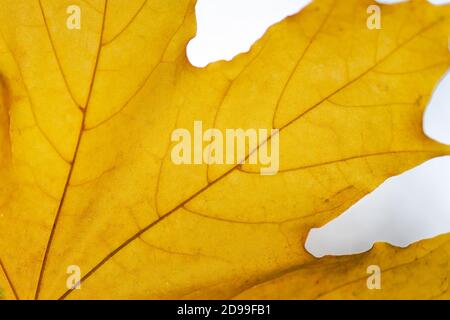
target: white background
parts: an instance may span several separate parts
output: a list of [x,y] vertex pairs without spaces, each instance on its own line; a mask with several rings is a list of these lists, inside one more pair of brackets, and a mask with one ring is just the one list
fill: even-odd
[[[374,242],[383,241],[400,246],[405,246],[419,240],[450,232],[450,156],[429,161],[421,166],[398,177],[391,178],[371,194],[367,196],[338,218],[319,229],[312,230],[306,244],[307,249],[316,256],[332,254],[346,254],[362,252],[368,250]],[[304,0],[198,0],[196,11],[198,24],[198,36],[189,43],[187,51],[192,64],[201,67],[218,60],[229,60],[239,53],[248,51],[253,43],[262,36],[269,26],[297,12],[310,1]],[[444,143],[450,144],[450,74],[440,84],[425,114],[424,129],[429,136]],[[450,1],[436,0],[430,2],[437,4],[449,3]],[[399,1],[379,1],[384,3],[401,2]]]

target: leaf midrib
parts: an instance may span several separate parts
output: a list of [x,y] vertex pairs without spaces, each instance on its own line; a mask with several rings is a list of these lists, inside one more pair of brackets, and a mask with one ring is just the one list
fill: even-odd
[[35,293],[35,299],[37,300],[41,291],[41,287],[49,253],[52,245],[54,236],[65,200],[68,190],[77,158],[79,153],[79,149],[82,139],[85,126],[87,111],[90,104],[98,67],[100,55],[102,50],[102,44],[105,27],[105,23],[106,17],[108,0],[105,0],[104,4],[104,8],[97,52],[95,59],[95,62],[90,82],[88,94],[85,106],[82,111],[82,118],[77,140],[69,170],[63,190],[55,217],[44,254],[44,258],[42,262],[38,280]]

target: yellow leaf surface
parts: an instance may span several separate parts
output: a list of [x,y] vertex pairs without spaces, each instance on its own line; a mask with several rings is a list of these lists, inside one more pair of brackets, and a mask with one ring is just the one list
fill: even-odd
[[[434,6],[418,0],[396,5],[382,5],[382,30],[368,30],[366,23],[369,0],[317,0],[297,14],[271,27],[250,51],[229,62],[217,62],[203,69],[194,68],[185,57],[186,44],[195,34],[195,0],[0,0],[0,206],[0,286],[5,299],[153,298],[380,298],[435,297],[447,293],[448,236],[426,241],[404,250],[379,245],[369,253],[355,256],[315,259],[302,246],[310,229],[329,222],[389,178],[435,157],[450,154],[450,148],[426,138],[422,129],[423,112],[436,85],[449,66],[448,36],[450,29],[450,6]],[[171,159],[171,134],[175,128],[193,129],[193,121],[202,120],[204,128],[280,128],[280,171],[274,176],[261,176],[259,165],[175,165]],[[383,279],[384,290],[370,292],[365,285],[367,265],[378,264],[387,272]],[[80,266],[82,278],[81,290],[69,290],[66,285],[68,266]],[[74,4],[81,8],[81,29],[67,29],[67,7]]]
[[[450,235],[444,235],[431,240],[422,241],[404,249],[393,247],[387,244],[377,243],[371,251],[357,256],[335,257],[329,257],[307,264],[295,266],[267,277],[256,283],[244,288],[232,298],[238,299],[255,298],[262,299],[419,299],[449,299],[448,277],[449,269],[448,259],[450,251]],[[367,281],[369,276],[366,271],[368,266],[378,265],[381,270],[381,290],[368,290]]]

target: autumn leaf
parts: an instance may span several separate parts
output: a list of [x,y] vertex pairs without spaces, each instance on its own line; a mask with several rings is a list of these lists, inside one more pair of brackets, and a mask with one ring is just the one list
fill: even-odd
[[[297,14],[273,26],[249,51],[228,62],[218,62],[201,69],[192,66],[185,55],[186,45],[195,35],[195,1],[185,0],[0,0],[0,153],[0,284],[6,299],[154,298],[423,298],[448,297],[448,267],[449,235],[427,240],[403,250],[382,244],[362,255],[316,259],[305,250],[304,243],[310,229],[329,222],[389,178],[433,158],[450,154],[450,148],[428,139],[422,129],[423,112],[436,85],[449,66],[448,42],[450,6],[434,6],[419,0],[393,5],[382,5],[382,29],[371,30],[367,26],[369,0],[318,0]],[[192,131],[194,121],[202,121],[204,128],[254,128],[279,129],[280,167],[277,175],[261,176],[259,165],[175,165],[171,158],[171,133],[179,127]],[[383,270],[383,290],[371,291],[366,288],[367,265],[378,264]],[[75,4],[81,8],[81,29],[67,28],[67,7]],[[69,266],[79,266],[82,275],[81,290],[69,290],[67,284]]]

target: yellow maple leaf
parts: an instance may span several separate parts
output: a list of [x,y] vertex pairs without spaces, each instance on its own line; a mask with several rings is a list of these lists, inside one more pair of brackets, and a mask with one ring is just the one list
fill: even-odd
[[[249,51],[230,62],[217,62],[201,70],[190,65],[185,55],[186,44],[195,34],[194,0],[39,0],[0,0],[0,182],[0,284],[7,299],[150,298],[382,298],[431,297],[446,296],[448,236],[425,241],[403,250],[380,245],[369,253],[353,256],[315,259],[302,246],[310,229],[330,221],[390,177],[399,174],[431,158],[450,154],[450,148],[428,139],[422,131],[422,115],[436,84],[449,67],[448,41],[450,6],[434,6],[418,0],[396,5],[382,5],[382,29],[367,28],[369,0],[318,0],[297,14],[273,26]],[[279,173],[268,176],[260,175],[260,164],[175,165],[171,157],[171,133],[179,127],[192,131],[195,121],[202,121],[204,128],[279,129]],[[382,291],[370,291],[366,286],[366,268],[374,263],[386,272]],[[71,266],[80,267],[81,290],[67,289],[67,273]],[[68,28],[68,7],[74,5],[80,7],[80,27]]]

